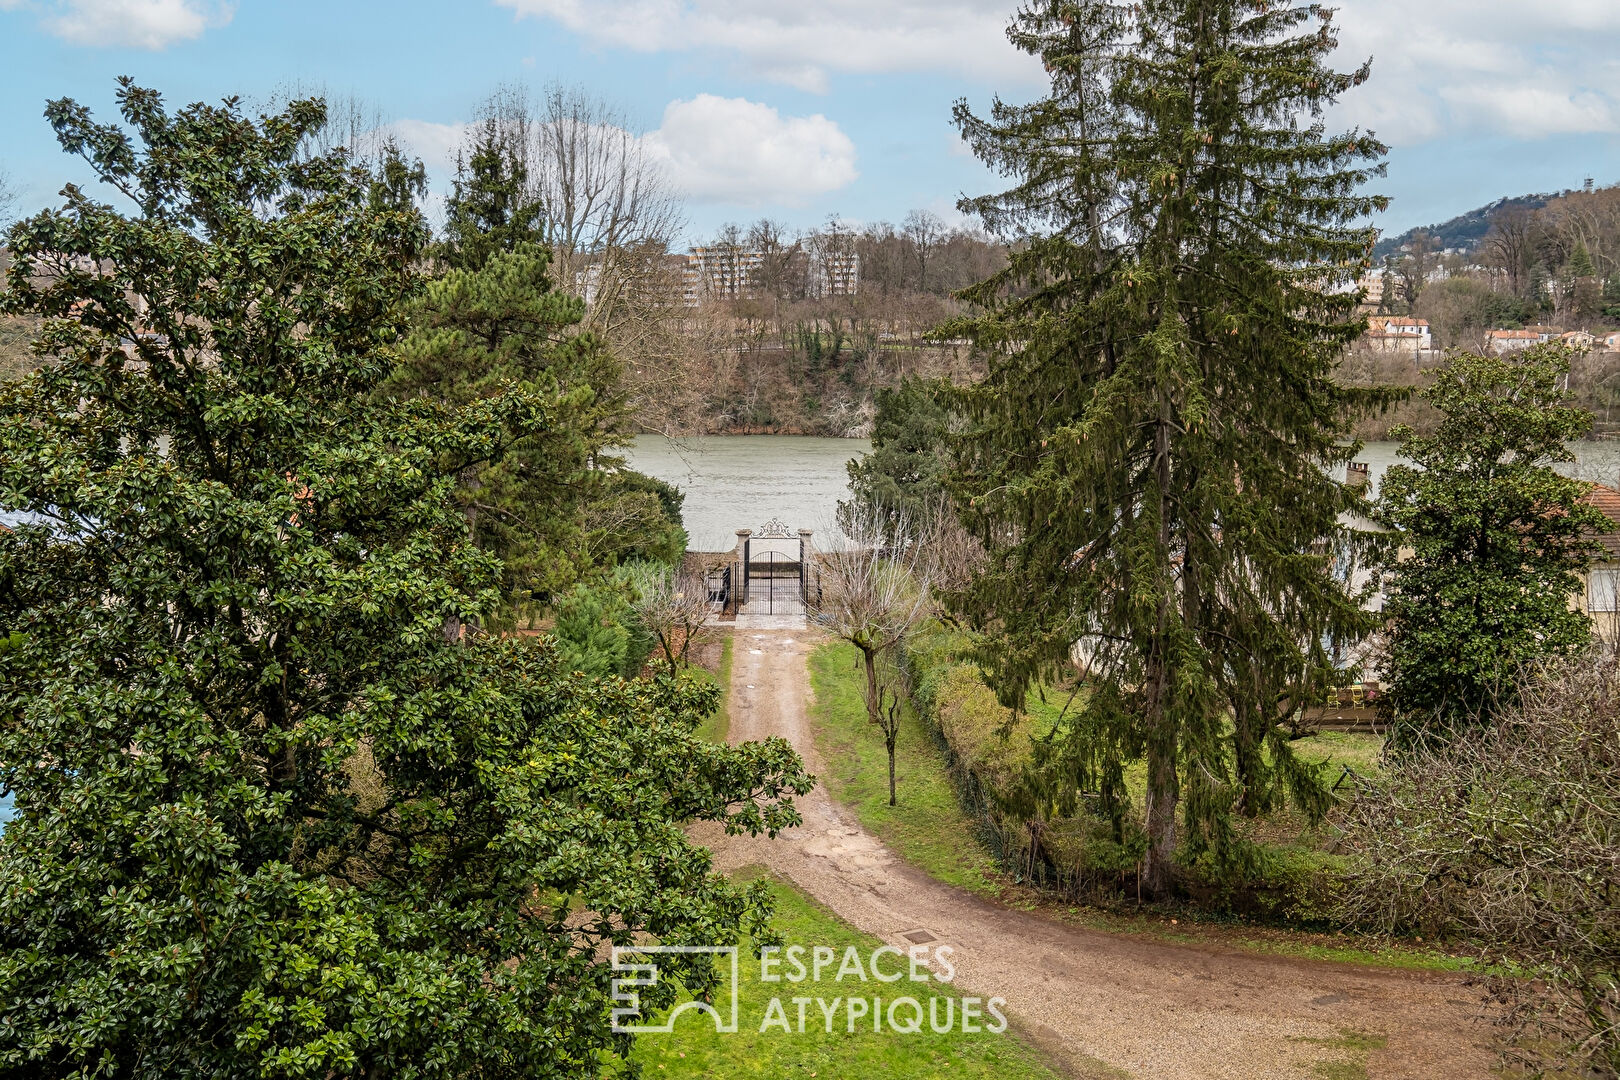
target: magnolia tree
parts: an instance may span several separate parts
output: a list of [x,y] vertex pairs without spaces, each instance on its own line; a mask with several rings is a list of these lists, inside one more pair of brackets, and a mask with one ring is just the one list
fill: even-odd
[[[382,395],[428,236],[413,201],[338,150],[310,157],[300,149],[326,119],[321,101],[296,101],[274,116],[245,117],[234,101],[168,112],[157,94],[122,83],[123,125],[99,123],[72,100],[46,110],[64,149],[84,158],[122,208],[69,184],[63,205],[15,225],[5,312],[43,317],[48,367],[0,389],[0,506],[28,513],[28,523],[0,536],[0,630],[17,631],[0,655],[0,785],[15,795],[16,815],[0,837],[0,1076],[21,1078],[552,1077],[595,1075],[631,1041],[614,1030],[610,946],[655,938],[670,944],[727,944],[762,921],[766,896],[721,878],[685,831],[692,820],[717,820],[730,832],[774,832],[798,821],[789,797],[811,783],[785,741],[723,748],[695,736],[716,692],[681,681],[594,680],[566,671],[548,645],[442,630],[475,624],[499,601],[499,559],[473,542],[456,496],[458,478],[545,430],[560,403],[553,393],[522,385],[466,401]],[[702,995],[718,976],[697,962],[642,992],[649,1009],[670,1003],[682,980]]]
[[814,621],[858,650],[865,676],[864,701],[869,720],[882,732],[888,757],[890,805],[896,805],[895,757],[905,680],[897,654],[907,639],[930,614],[932,589],[928,570],[906,520],[857,509],[845,515],[843,527],[850,543],[819,557],[820,588],[807,606]]

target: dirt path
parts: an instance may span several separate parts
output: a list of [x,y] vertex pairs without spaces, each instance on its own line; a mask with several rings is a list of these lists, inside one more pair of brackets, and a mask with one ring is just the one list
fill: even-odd
[[[721,869],[766,864],[858,928],[903,949],[920,930],[954,948],[957,992],[1004,997],[1015,1022],[1083,1077],[1130,1076],[1153,1080],[1256,1080],[1358,1075],[1315,1068],[1353,1056],[1331,1046],[1345,1028],[1384,1037],[1387,1045],[1364,1056],[1368,1077],[1431,1080],[1490,1076],[1489,1030],[1475,1022],[1477,995],[1455,977],[1334,965],[1206,947],[1157,943],[1078,929],[996,906],[933,880],[900,862],[819,788],[799,803],[805,825],[775,840],[711,837]],[[735,642],[730,706],[732,742],[782,735],[821,773],[805,710],[810,694],[806,659],[817,641],[808,632],[739,632]]]

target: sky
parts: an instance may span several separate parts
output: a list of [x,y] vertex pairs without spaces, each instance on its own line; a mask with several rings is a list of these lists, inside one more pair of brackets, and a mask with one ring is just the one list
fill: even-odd
[[[424,158],[438,191],[447,190],[456,141],[480,101],[502,84],[575,85],[618,108],[686,200],[685,241],[702,241],[724,224],[768,216],[803,229],[837,215],[849,223],[898,222],[912,209],[928,209],[956,222],[956,199],[1002,186],[962,148],[949,119],[953,101],[964,98],[981,110],[997,95],[1020,102],[1040,96],[1045,81],[1038,63],[1012,49],[1002,33],[1017,0],[124,0],[0,0],[0,163],[26,210],[52,204],[64,182],[87,180],[86,167],[62,155],[41,115],[46,99],[70,96],[113,120],[115,76],[128,74],[176,104],[234,96],[261,103],[298,86],[363,101]],[[1369,129],[1391,146],[1387,176],[1373,186],[1393,200],[1378,224],[1391,232],[1437,222],[1506,195],[1620,183],[1620,3],[1615,0],[1344,0],[1337,15],[1341,68],[1373,59],[1373,77],[1335,108],[1334,125]]]

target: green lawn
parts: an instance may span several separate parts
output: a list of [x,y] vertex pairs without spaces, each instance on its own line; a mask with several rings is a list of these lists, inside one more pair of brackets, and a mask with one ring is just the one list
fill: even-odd
[[[879,732],[866,718],[862,695],[864,683],[851,646],[832,644],[821,647],[810,658],[817,744],[825,763],[821,779],[833,798],[853,810],[861,824],[909,863],[938,880],[975,891],[1008,906],[1111,933],[1142,934],[1169,941],[1220,944],[1257,951],[1329,961],[1436,970],[1473,969],[1473,960],[1412,942],[1363,939],[1275,926],[1258,926],[1184,910],[1176,924],[1165,913],[1113,911],[1069,904],[1035,889],[1011,884],[976,837],[975,824],[962,808],[948,773],[947,759],[923,721],[907,708],[897,749],[898,807],[888,807],[886,755]],[[1344,763],[1365,774],[1376,770],[1382,739],[1371,735],[1325,733],[1293,744],[1302,759],[1330,763],[1330,782]],[[1046,730],[1056,721],[1069,695],[1052,693],[1046,702],[1031,701],[1031,713]],[[1308,830],[1285,811],[1267,825],[1287,842],[1298,842]],[[1138,799],[1145,786],[1145,768],[1138,763],[1127,770],[1127,780]]]
[[720,655],[717,668],[711,672],[704,668],[694,666],[696,670],[719,686],[721,693],[720,704],[716,712],[706,719],[699,727],[698,734],[710,742],[721,743],[726,741],[729,729],[729,696],[733,657],[733,636],[729,631],[722,634]]
[[[745,940],[740,964],[742,973],[738,1032],[717,1034],[709,1017],[690,1012],[677,1019],[673,1033],[639,1036],[632,1058],[648,1077],[701,1077],[730,1080],[824,1077],[828,1080],[932,1080],[943,1077],[1013,1080],[1057,1080],[1058,1076],[1016,1033],[963,1032],[959,1013],[949,1034],[935,1034],[926,1023],[917,1034],[898,1033],[885,1026],[875,1034],[870,1014],[849,1026],[847,999],[882,997],[885,1003],[907,995],[917,1000],[925,1015],[936,990],[960,1004],[961,996],[945,984],[903,981],[892,983],[858,982],[852,975],[835,982],[831,968],[823,971],[819,983],[761,983],[758,955]],[[795,889],[779,882],[771,886],[778,907],[774,922],[788,945],[828,946],[841,958],[852,945],[864,959],[883,942],[854,930]],[[772,998],[779,999],[791,1030],[785,1033],[778,1023],[761,1032]],[[804,1031],[799,1033],[795,996],[822,1000],[806,1006]],[[829,1033],[824,1007],[835,1010]],[[912,1015],[907,1005],[896,1014],[903,1021]],[[934,1007],[943,1024],[944,1001]],[[897,966],[887,957],[882,963],[892,972]]]
[[813,711],[818,748],[825,764],[822,780],[833,798],[853,809],[862,825],[909,862],[938,880],[985,894],[996,892],[994,859],[975,838],[975,825],[963,810],[949,776],[946,756],[921,718],[907,705],[896,752],[898,806],[888,806],[887,757],[880,732],[867,719],[863,696],[864,679],[855,667],[857,654],[852,646],[831,643],[814,651],[809,662],[815,700]]

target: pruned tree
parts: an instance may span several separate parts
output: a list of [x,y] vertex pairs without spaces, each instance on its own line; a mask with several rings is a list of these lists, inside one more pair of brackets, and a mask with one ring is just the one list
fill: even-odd
[[903,644],[931,612],[932,584],[917,557],[917,547],[908,523],[859,510],[841,522],[849,543],[819,556],[820,589],[808,603],[810,617],[819,625],[858,650],[865,678],[864,701],[869,721],[882,733],[888,757],[890,805],[896,805],[895,755],[899,729],[902,677],[898,656]]
[[682,571],[666,564],[641,562],[627,567],[625,576],[633,594],[631,604],[643,627],[655,637],[672,677],[686,664],[692,647],[702,641],[714,630],[715,614],[708,598],[707,584],[700,574]]

